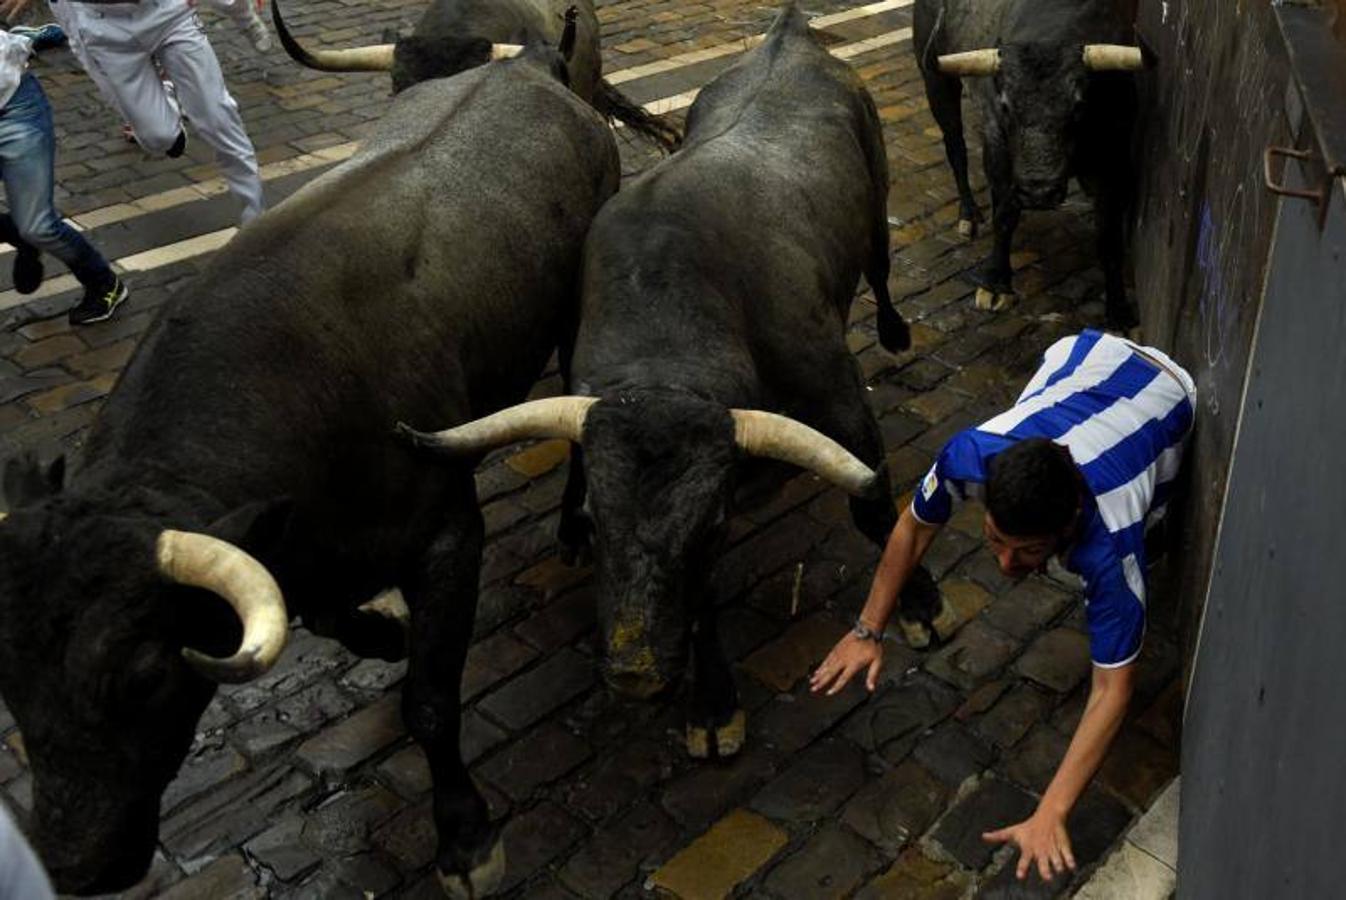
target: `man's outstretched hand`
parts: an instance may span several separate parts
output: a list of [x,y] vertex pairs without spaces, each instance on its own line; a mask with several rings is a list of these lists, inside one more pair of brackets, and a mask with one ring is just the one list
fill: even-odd
[[810,678],[810,688],[813,693],[825,692],[829,696],[838,693],[861,671],[866,672],[866,687],[871,692],[875,691],[883,660],[883,651],[881,643],[849,633],[840,640]]
[[1031,865],[1035,864],[1043,881],[1050,881],[1054,875],[1068,870],[1075,871],[1076,865],[1065,824],[1064,817],[1039,809],[1032,817],[1018,824],[982,834],[983,840],[992,843],[1013,843],[1019,848],[1020,854],[1015,875],[1021,880],[1025,878]]

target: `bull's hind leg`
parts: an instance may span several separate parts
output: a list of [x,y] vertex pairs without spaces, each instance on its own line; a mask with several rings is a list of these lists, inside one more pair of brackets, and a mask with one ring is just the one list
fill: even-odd
[[975,237],[982,217],[971,189],[968,172],[968,158],[961,107],[963,89],[961,79],[930,72],[925,75],[925,89],[929,107],[941,130],[947,158],[953,173],[959,196],[959,219],[957,227],[959,234],[968,239]]
[[1115,183],[1116,179],[1108,179],[1096,192],[1097,246],[1105,277],[1105,315],[1107,329],[1139,340],[1139,319],[1126,293],[1124,275],[1126,203],[1122,191],[1126,189]]
[[692,643],[693,682],[687,711],[686,744],[689,755],[695,758],[729,758],[742,750],[746,734],[746,715],[739,705],[736,684],[718,639],[716,610],[709,606],[698,615],[693,628]]
[[474,623],[484,526],[469,483],[462,497],[454,498],[451,517],[423,558],[418,571],[403,585],[412,619],[409,671],[402,697],[403,715],[409,729],[424,750],[433,780],[433,814],[438,836],[436,862],[442,887],[451,898],[482,897],[497,888],[505,873],[504,849],[497,830],[490,825],[486,803],[470,779],[460,751],[460,692],[462,671]]

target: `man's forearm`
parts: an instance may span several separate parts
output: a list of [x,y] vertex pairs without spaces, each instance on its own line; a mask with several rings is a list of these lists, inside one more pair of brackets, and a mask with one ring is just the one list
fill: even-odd
[[897,603],[898,595],[912,572],[922,559],[938,529],[918,521],[908,507],[902,513],[886,545],[875,575],[868,598],[861,613],[861,619],[871,628],[881,631],[886,625]]
[[1130,701],[1134,665],[1120,669],[1095,669],[1089,697],[1083,714],[1060,765],[1038,808],[1066,817],[1100,766],[1124,719]]

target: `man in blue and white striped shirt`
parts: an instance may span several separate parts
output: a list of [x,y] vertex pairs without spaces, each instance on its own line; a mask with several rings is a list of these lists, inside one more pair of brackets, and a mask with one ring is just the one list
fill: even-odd
[[1195,386],[1190,376],[1160,351],[1093,330],[1054,343],[1013,407],[977,427],[960,432],[946,444],[889,539],[864,608],[853,631],[839,642],[812,677],[813,690],[835,693],[863,669],[873,691],[882,663],[881,635],[902,589],[957,501],[973,497],[985,503],[984,534],[1003,572],[1019,578],[1041,569],[1053,555],[1083,579],[1094,672],[1088,702],[1069,749],[1033,817],[1023,823],[983,835],[988,841],[1017,843],[1021,851],[1017,874],[1022,878],[1034,861],[1044,879],[1074,865],[1064,820],[1100,764],[1125,715],[1145,628],[1145,531],[1164,515],[1195,413]]

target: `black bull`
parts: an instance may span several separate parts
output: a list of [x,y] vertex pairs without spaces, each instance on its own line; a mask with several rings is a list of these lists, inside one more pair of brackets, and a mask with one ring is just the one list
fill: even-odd
[[11,465],[5,482],[14,510],[0,525],[0,690],[24,734],[34,774],[34,837],[60,890],[87,893],[125,888],[142,876],[154,853],[160,795],[183,760],[218,680],[246,680],[276,661],[290,614],[362,653],[401,653],[399,628],[357,611],[379,588],[400,584],[411,613],[410,669],[403,695],[404,720],[425,751],[433,776],[438,865],[451,890],[487,892],[502,872],[502,851],[459,752],[459,679],[473,624],[483,530],[470,467],[428,460],[393,435],[394,422],[462,422],[523,398],[574,316],[582,236],[620,178],[616,146],[604,121],[557,80],[564,63],[551,47],[529,47],[520,57],[411,87],[392,102],[377,131],[355,156],[246,228],[165,305],[100,414],[69,484]]
[[[874,103],[851,68],[827,54],[793,6],[779,17],[764,43],[702,90],[689,113],[684,148],[617,194],[601,211],[587,240],[580,326],[572,358],[562,360],[573,396],[536,401],[422,440],[448,452],[469,453],[525,436],[565,437],[579,443],[562,509],[562,543],[583,544],[594,531],[601,584],[600,615],[608,683],[631,696],[650,697],[678,683],[690,649],[694,668],[686,740],[693,756],[730,755],[742,746],[745,724],[730,671],[719,646],[706,577],[739,481],[755,455],[810,468],[851,492],[856,526],[881,546],[895,522],[881,436],[844,334],[858,279],[864,275],[878,299],[878,328],[881,342],[893,352],[909,345],[908,330],[888,298],[887,161]],[[930,622],[936,601],[927,574],[903,601],[907,615]]]
[[1129,72],[1145,64],[1141,49],[1120,44],[1131,36],[1108,0],[915,0],[913,43],[931,111],[940,127],[959,193],[959,232],[973,237],[981,217],[969,184],[961,108],[962,76],[979,76],[976,89],[982,117],[984,168],[992,196],[994,244],[990,257],[976,275],[978,308],[1003,310],[1013,303],[1010,245],[1023,210],[1054,208],[1064,199],[1071,175],[1094,197],[1098,221],[1098,248],[1104,271],[1107,325],[1121,331],[1137,324],[1124,287],[1125,222],[1133,200],[1132,131],[1136,113],[1136,92]]

